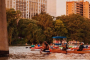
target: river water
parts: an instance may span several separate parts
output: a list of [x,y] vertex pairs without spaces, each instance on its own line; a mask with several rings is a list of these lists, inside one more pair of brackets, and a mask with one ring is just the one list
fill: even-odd
[[26,46],[15,46],[10,46],[9,49],[9,57],[3,57],[1,58],[0,56],[0,60],[48,60],[46,59],[51,60],[59,60],[57,59],[64,60],[90,60],[90,53],[82,54],[78,54],[70,53],[66,54],[60,53],[52,53],[48,55],[40,54],[40,51],[31,51],[28,45],[27,47],[29,48],[26,48]]

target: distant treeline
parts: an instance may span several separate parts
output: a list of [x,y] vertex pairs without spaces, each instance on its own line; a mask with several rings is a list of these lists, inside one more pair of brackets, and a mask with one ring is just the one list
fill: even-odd
[[86,43],[90,43],[90,19],[88,19],[79,15],[80,14],[72,14],[68,16],[64,15],[57,17],[56,18],[55,22],[52,17],[52,16],[49,15],[43,12],[42,13],[38,15],[38,14],[31,19],[23,19],[19,17],[21,17],[21,13],[20,11],[16,11],[13,9],[6,9],[7,21],[8,35],[9,45],[17,45],[28,43],[28,44],[35,43],[42,43],[43,41],[47,41],[48,43],[52,43],[53,39],[51,38],[54,36],[66,36],[68,40],[69,42],[69,40],[73,40],[82,41]]

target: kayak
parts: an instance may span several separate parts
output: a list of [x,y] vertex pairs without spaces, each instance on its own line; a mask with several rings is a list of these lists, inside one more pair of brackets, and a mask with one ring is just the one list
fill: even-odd
[[47,51],[40,51],[41,54],[50,54],[51,53],[50,50],[45,50]]
[[[90,48],[85,48],[82,50],[90,50]],[[70,48],[71,50],[76,49],[76,50],[80,48]]]
[[38,48],[33,47],[35,48],[30,48],[32,52],[33,51],[40,51],[42,47],[36,47]]
[[66,51],[63,51],[59,49],[52,49],[54,50],[50,50],[50,52],[55,53],[66,53]]
[[58,47],[52,47],[55,48],[60,48]]
[[90,53],[90,51],[67,51],[67,53],[80,53],[78,54]]
[[78,54],[90,53],[90,51],[65,51],[58,49],[52,49],[54,50],[50,50],[50,52],[55,53],[80,53]]
[[30,49],[41,49],[43,47],[39,47],[35,48],[36,47]]

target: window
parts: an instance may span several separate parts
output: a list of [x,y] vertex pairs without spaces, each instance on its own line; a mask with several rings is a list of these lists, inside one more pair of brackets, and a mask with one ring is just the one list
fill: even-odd
[[16,7],[14,6],[13,6],[14,8]]

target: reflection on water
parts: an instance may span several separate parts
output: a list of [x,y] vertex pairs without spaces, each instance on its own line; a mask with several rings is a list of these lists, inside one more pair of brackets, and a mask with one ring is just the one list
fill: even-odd
[[[49,59],[63,59],[67,60],[76,59],[80,60],[81,59],[90,60],[90,53],[84,54],[76,54],[72,53],[72,54],[67,53],[69,54],[57,53],[52,53],[49,55],[44,55],[39,53],[41,52],[37,51],[31,51],[30,48],[26,48],[26,46],[10,46],[9,49],[9,57],[7,58],[4,57],[0,58],[0,60],[18,60],[16,59],[21,60],[26,60],[30,59],[28,60],[32,59],[36,59],[40,60],[41,59],[46,59],[44,60]],[[28,45],[28,47],[29,47],[29,46]]]

